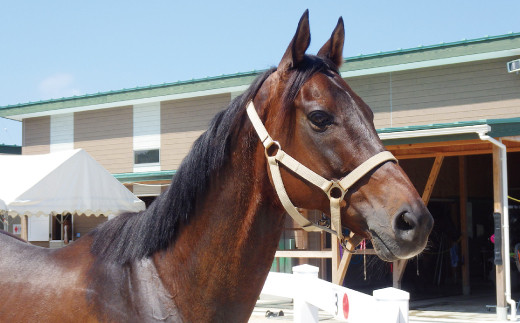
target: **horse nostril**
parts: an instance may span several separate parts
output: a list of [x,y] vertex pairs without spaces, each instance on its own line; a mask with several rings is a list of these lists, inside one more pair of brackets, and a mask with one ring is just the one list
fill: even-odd
[[408,231],[413,230],[416,226],[416,224],[410,213],[406,211],[404,211],[397,215],[394,222],[395,226],[395,230],[402,231]]

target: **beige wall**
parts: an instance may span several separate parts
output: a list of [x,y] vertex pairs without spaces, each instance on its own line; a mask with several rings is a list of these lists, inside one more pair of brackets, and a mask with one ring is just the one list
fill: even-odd
[[161,102],[161,170],[168,170],[177,169],[183,159],[189,151],[193,143],[207,128],[210,121],[216,113],[226,107],[230,101],[230,94],[225,94],[192,99]]
[[485,61],[435,67],[352,78],[346,80],[374,111],[376,128],[394,127],[486,119],[519,117],[520,113],[520,76],[507,73],[506,62],[513,58],[505,58]]
[[74,148],[82,148],[85,150],[111,173],[118,173],[133,172],[133,108],[130,106],[125,107],[79,112],[74,114]]
[[40,117],[27,119],[23,119],[22,148],[22,154],[44,154],[50,152],[50,116]]
[[[520,117],[520,75],[506,73],[506,62],[512,58],[503,58],[484,61],[450,65],[350,78],[346,80],[374,111],[376,128],[395,127],[497,118]],[[74,148],[83,148],[112,173],[133,172],[133,109],[130,105],[116,108],[74,113]],[[183,159],[190,149],[195,139],[204,131],[215,114],[229,104],[230,94],[218,95],[189,99],[161,102],[161,170],[177,169]],[[23,154],[49,153],[50,140],[50,117],[40,117],[23,120]]]
[[74,215],[74,240],[76,240],[76,234],[80,232],[80,237],[84,237],[87,233],[95,228],[99,225],[109,220],[107,217],[102,215],[97,217],[92,215],[91,216],[79,215]]

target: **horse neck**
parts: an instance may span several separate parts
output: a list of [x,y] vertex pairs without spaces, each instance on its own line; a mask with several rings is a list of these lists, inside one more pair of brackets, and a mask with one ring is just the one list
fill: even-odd
[[173,297],[178,308],[187,321],[247,321],[256,301],[271,266],[283,227],[284,213],[275,198],[274,193],[268,178],[263,150],[259,148],[253,153],[246,153],[248,144],[244,143],[232,153],[231,161],[219,173],[213,181],[203,203],[195,208],[195,214],[188,224],[181,229],[174,245],[165,251],[155,255],[154,260],[162,281]]

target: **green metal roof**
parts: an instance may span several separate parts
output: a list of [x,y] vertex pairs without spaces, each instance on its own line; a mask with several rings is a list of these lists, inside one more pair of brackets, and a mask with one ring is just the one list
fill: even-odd
[[[64,98],[10,105],[0,107],[0,116],[6,117],[16,115],[42,112],[61,109],[110,103],[168,95],[186,93],[246,85],[250,84],[258,74],[264,71],[251,71],[247,72],[197,79],[117,90]],[[370,68],[388,66],[476,54],[501,51],[511,49],[520,49],[520,33],[510,33],[510,34],[460,41],[393,51],[377,53],[346,58],[345,63],[341,68],[341,72],[357,71]]]
[[17,145],[14,145],[0,144],[0,154],[15,154],[20,155],[21,153],[22,147]]
[[411,63],[430,60],[448,58],[500,51],[520,48],[520,33],[511,33],[503,35],[482,37],[482,38],[424,46],[407,49],[399,49],[399,50],[356,56],[345,59],[345,64],[341,67],[341,72],[345,72],[363,69]]
[[154,97],[183,93],[195,92],[250,84],[259,72],[254,71],[250,72],[242,73],[182,81],[125,89],[63,98],[9,105],[0,107],[0,116],[6,116],[31,113],[93,105]]
[[144,172],[130,173],[122,173],[114,174],[112,175],[122,183],[144,182],[151,181],[156,181],[171,180],[173,176],[176,172],[176,170],[167,170],[163,171]]

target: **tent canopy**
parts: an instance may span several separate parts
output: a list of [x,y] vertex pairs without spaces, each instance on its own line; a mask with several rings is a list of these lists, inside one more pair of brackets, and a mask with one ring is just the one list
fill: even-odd
[[104,215],[117,214],[128,211],[136,212],[145,209],[145,204],[126,188],[86,152],[81,149],[76,149],[41,155],[0,155],[0,213],[6,213],[10,216],[29,215],[63,214],[68,213],[100,216]]

